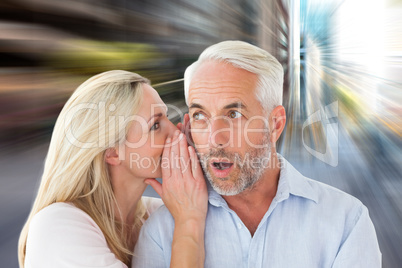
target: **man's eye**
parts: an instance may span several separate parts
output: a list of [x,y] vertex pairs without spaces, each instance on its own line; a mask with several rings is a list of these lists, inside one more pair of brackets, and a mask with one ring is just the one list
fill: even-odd
[[151,132],[152,130],[156,130],[159,129],[160,125],[160,123],[159,122],[155,122],[154,125],[150,128]]
[[205,116],[203,114],[199,113],[194,113],[193,116],[194,120],[201,120],[205,119]]
[[228,115],[229,117],[229,118],[233,119],[241,117],[242,115],[240,112],[236,111],[231,111],[231,113],[230,111]]

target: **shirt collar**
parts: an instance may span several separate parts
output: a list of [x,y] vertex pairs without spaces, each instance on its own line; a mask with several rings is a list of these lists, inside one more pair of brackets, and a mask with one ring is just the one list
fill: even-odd
[[209,203],[214,206],[217,207],[222,207],[228,209],[230,209],[229,208],[226,202],[221,195],[220,195],[213,189],[208,180],[206,180],[207,184],[208,193],[209,199]]
[[[317,194],[312,187],[309,180],[300,173],[281,155],[277,154],[281,169],[280,174],[277,191],[276,195],[274,199],[278,202],[288,199],[290,194],[312,200],[316,203],[318,202],[318,198]],[[207,180],[207,185],[209,196],[209,202],[214,206],[229,209],[229,208],[226,202],[212,187]]]
[[[304,176],[299,172],[281,155],[277,154],[281,165],[281,169],[277,193],[278,201],[281,199],[288,198],[289,194],[301,197],[312,200],[316,203],[318,202],[318,197],[316,192],[311,185],[310,180]],[[283,197],[278,196],[281,191],[286,195]]]

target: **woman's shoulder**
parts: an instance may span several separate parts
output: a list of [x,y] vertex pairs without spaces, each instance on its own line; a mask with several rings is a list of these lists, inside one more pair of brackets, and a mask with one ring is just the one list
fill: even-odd
[[34,218],[41,217],[46,217],[54,215],[63,214],[67,212],[74,214],[81,214],[83,213],[87,215],[86,213],[71,203],[67,202],[57,202],[49,205],[42,209],[37,213],[35,214]]
[[[30,223],[28,236],[34,236],[42,234],[48,234],[45,236],[51,240],[63,237],[63,234],[71,234],[84,231],[94,233],[103,237],[103,233],[95,222],[87,213],[73,205],[72,203],[58,202],[50,205],[44,208],[34,215]],[[53,238],[51,234],[55,235]]]
[[26,247],[26,257],[25,261],[28,266],[37,267],[71,267],[127,267],[118,260],[109,248],[106,239],[99,227],[89,215],[82,210],[69,203],[54,203],[44,208],[35,215],[30,223]]
[[160,207],[163,205],[163,201],[159,198],[144,196],[142,196],[142,199],[141,199],[149,214],[149,215],[153,213],[155,211]]
[[41,210],[33,217],[30,225],[36,225],[49,227],[49,225],[58,224],[68,223],[68,227],[69,226],[73,227],[75,224],[80,223],[80,224],[85,223],[92,225],[96,225],[92,218],[86,213],[82,210],[78,208],[71,203],[62,202],[58,202],[50,205],[46,207]]

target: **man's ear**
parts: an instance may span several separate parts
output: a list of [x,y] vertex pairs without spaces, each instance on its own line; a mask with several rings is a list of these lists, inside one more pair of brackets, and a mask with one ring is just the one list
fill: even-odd
[[117,148],[108,148],[105,153],[105,161],[110,165],[116,166],[120,164],[119,154]]
[[271,119],[271,141],[272,143],[276,143],[284,129],[286,122],[286,113],[284,108],[281,104],[272,111],[270,115]]

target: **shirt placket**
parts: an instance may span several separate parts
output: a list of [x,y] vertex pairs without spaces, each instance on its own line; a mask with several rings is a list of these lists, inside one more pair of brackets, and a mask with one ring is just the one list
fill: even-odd
[[249,260],[249,254],[248,254],[252,238],[250,232],[235,212],[231,211],[232,218],[236,229],[237,230],[237,234],[239,238],[242,255],[242,267],[247,267],[247,264]]
[[267,262],[269,261],[265,260],[266,256],[265,251],[266,243],[269,243],[269,237],[267,237],[268,219],[273,212],[277,205],[288,198],[288,194],[283,195],[281,192],[279,195],[274,198],[268,210],[262,219],[255,233],[251,240],[249,245],[248,258],[247,266],[243,266],[249,268],[266,267]]

